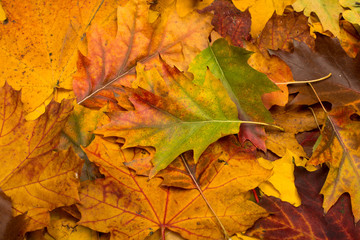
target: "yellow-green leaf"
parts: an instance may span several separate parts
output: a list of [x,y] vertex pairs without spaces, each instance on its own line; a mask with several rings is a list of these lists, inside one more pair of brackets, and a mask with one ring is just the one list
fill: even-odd
[[149,176],[154,176],[157,172],[170,164],[177,156],[186,151],[193,150],[196,162],[204,150],[213,142],[223,136],[237,133],[241,122],[238,118],[238,114],[235,105],[231,100],[221,82],[208,71],[204,83],[200,86],[195,84],[178,70],[164,63],[158,67],[163,77],[154,69],[144,72],[144,66],[139,65],[137,72],[143,78],[139,84],[143,87],[133,91],[129,91],[130,99],[135,107],[134,111],[108,113],[111,121],[98,129],[94,132],[106,136],[113,136],[125,138],[124,148],[138,146],[152,146],[157,149],[153,160],[154,166]]
[[314,13],[318,16],[325,31],[328,30],[332,33],[337,37],[340,37],[340,28],[339,23],[340,15],[343,11],[343,9],[340,5],[338,0],[298,0],[292,5],[295,11],[299,12],[304,11],[304,15],[308,16],[312,13]]

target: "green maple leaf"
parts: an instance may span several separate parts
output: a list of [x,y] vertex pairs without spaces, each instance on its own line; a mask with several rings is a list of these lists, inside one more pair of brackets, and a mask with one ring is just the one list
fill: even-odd
[[278,89],[275,84],[270,81],[265,74],[259,72],[250,67],[247,62],[252,53],[244,49],[229,45],[225,39],[218,39],[210,46],[199,54],[197,56],[190,65],[189,69],[194,75],[194,82],[201,85],[204,80],[207,68],[218,78],[219,78],[230,96],[231,99],[236,105],[241,117],[243,115],[248,115],[256,120],[270,122],[272,121],[271,114],[264,106],[261,100],[261,96],[265,93],[279,90]]
[[168,166],[177,156],[186,151],[193,150],[196,162],[202,153],[210,144],[223,136],[237,133],[241,122],[238,118],[238,113],[235,105],[231,100],[226,90],[219,80],[209,70],[201,87],[195,84],[177,69],[173,68],[162,62],[155,68],[144,72],[144,66],[139,65],[137,69],[138,85],[142,88],[129,89],[129,98],[135,107],[134,111],[108,113],[111,122],[99,128],[95,133],[107,136],[113,136],[125,138],[124,148],[136,146],[152,146],[156,148],[156,153],[153,160],[154,167],[150,173],[150,177],[155,175],[158,171]]

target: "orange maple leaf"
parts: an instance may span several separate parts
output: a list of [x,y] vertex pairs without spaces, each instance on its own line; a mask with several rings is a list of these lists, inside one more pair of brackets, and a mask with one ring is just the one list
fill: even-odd
[[79,181],[78,176],[80,173],[82,165],[82,160],[77,157],[73,150],[53,152],[59,141],[60,132],[66,121],[69,114],[73,108],[70,100],[64,101],[60,104],[52,101],[46,108],[46,112],[37,119],[32,121],[26,121],[24,118],[25,114],[21,100],[20,92],[13,90],[9,85],[5,84],[0,90],[0,106],[1,112],[0,125],[2,126],[0,130],[0,148],[2,160],[2,167],[0,171],[0,186],[4,193],[12,199],[15,215],[23,214],[28,211],[28,216],[35,216],[36,220],[32,218],[36,223],[28,226],[28,230],[34,230],[45,226],[48,222],[48,211],[61,206],[70,205],[78,201],[78,191]]
[[[121,149],[119,145],[97,137],[85,150],[90,160],[99,165],[101,172],[105,175],[105,179],[98,179],[92,182],[83,182],[80,194],[81,203],[77,204],[82,216],[79,224],[104,232],[111,232],[113,239],[142,239],[159,229],[164,233],[165,229],[177,232],[187,239],[222,239],[222,233],[214,217],[196,189],[184,190],[178,188],[160,187],[162,180],[156,177],[150,180],[146,177],[137,176],[122,164],[129,157],[134,157],[132,149]],[[240,160],[234,158],[216,169],[216,173],[212,178],[207,179],[202,189],[206,197],[229,233],[232,234],[243,231],[252,225],[257,218],[268,215],[253,202],[247,200],[247,190],[259,184],[270,176],[271,171],[260,167],[253,159],[248,161],[244,159]]]

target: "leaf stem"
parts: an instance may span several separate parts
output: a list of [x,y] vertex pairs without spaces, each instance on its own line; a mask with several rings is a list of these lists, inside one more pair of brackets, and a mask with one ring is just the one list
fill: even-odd
[[183,163],[186,169],[195,185],[200,194],[204,200],[206,204],[212,213],[215,217],[216,219],[223,231],[225,239],[230,240],[232,240],[231,239],[228,234],[226,230],[218,216],[217,216],[215,212],[208,201],[207,200],[202,191],[202,190],[197,181],[193,175],[188,165],[186,160],[183,155],[182,153],[181,156],[180,154]]
[[316,91],[312,85],[313,84],[309,83],[308,84],[311,88],[319,102],[321,106],[326,114],[327,116],[328,114],[328,113],[321,100]]
[[312,83],[317,82],[324,80],[328,78],[333,74],[329,73],[328,75],[318,79],[311,80],[299,81],[290,82],[274,83],[277,85],[283,85],[298,84]]
[[261,125],[271,127],[278,129],[282,131],[286,131],[281,127],[276,125],[264,123],[262,122],[246,121],[240,121],[242,125],[243,124],[250,124]]
[[313,116],[317,126],[320,132],[321,132],[321,129],[318,121],[316,115],[314,111],[311,107],[308,107],[312,113]]
[[[328,113],[328,112],[322,103],[322,102],[315,89],[314,88],[311,83],[308,83],[308,84],[311,88],[322,107],[326,115],[327,119],[328,119],[335,134],[341,146],[344,151],[343,155],[342,153],[343,157],[345,153],[351,160],[350,154],[341,136],[340,135],[339,131],[338,131],[332,118]],[[350,162],[354,168],[354,169],[357,167],[354,167],[357,164],[354,164],[354,161],[350,161]]]

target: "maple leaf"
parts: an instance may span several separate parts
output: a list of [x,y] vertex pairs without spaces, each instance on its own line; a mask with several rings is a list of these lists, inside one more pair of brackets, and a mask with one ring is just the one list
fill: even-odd
[[[275,83],[288,82],[293,81],[293,77],[289,68],[283,61],[276,57],[269,56],[268,49],[276,50],[281,49],[287,51],[293,50],[293,39],[307,43],[310,47],[314,47],[315,43],[315,39],[310,36],[309,29],[307,23],[307,19],[303,14],[294,12],[288,9],[286,9],[281,17],[274,13],[267,23],[259,36],[255,41],[255,44],[248,43],[246,46],[247,50],[253,51],[254,53],[250,58],[248,62],[251,67],[267,75],[267,77]],[[262,99],[267,109],[274,105],[285,106],[288,101],[288,87],[285,85],[277,85],[281,91],[263,94]]]
[[[250,67],[247,63],[247,61],[251,54],[251,52],[230,45],[223,39],[218,39],[210,46],[195,57],[188,70],[194,74],[194,82],[200,84],[204,81],[208,67],[216,77],[220,79],[231,99],[236,105],[239,115],[239,119],[245,120],[249,120],[249,115],[253,121],[259,121],[272,122],[271,116],[261,101],[261,97],[264,93],[279,90],[264,74],[258,72]],[[252,128],[246,128],[240,132],[240,138],[249,139],[258,147],[265,150],[266,148],[261,138],[259,139]]]
[[59,149],[67,149],[71,145],[75,150],[80,157],[81,155],[81,146],[87,147],[94,137],[93,131],[95,130],[97,125],[100,120],[104,115],[105,109],[101,110],[94,110],[86,108],[80,105],[74,104],[74,109],[71,113],[62,131]]
[[299,12],[304,11],[304,15],[308,16],[312,13],[316,14],[320,20],[324,30],[328,30],[337,37],[341,36],[340,35],[340,28],[339,23],[340,15],[343,11],[343,9],[337,0],[297,0],[292,5],[295,11]]
[[[237,9],[234,5],[227,1],[218,0],[208,7],[203,10],[205,12],[214,11],[214,17],[211,23],[214,25],[216,31],[220,33],[224,37],[229,36],[232,43],[236,46],[243,47],[245,39],[250,41],[251,37],[249,34],[251,21],[251,17],[248,11],[242,12]],[[266,67],[261,66],[261,63],[267,63],[270,61],[264,61],[264,58],[260,55],[255,53],[248,60],[249,65],[260,72],[273,76],[281,72],[279,75],[284,76],[288,82],[286,71],[287,73],[291,72],[287,69],[283,71],[284,67],[288,68],[282,61],[279,65],[276,61],[272,61],[271,67],[266,66]],[[240,128],[239,138],[244,142],[245,140],[249,140],[260,149],[265,151],[266,147],[263,139],[265,134],[262,128],[256,126],[243,124]],[[239,119],[247,120],[248,118],[247,114],[242,110],[240,104],[232,92],[232,89],[229,89],[230,93],[238,107],[239,115]],[[266,97],[267,103],[271,103],[271,98],[268,94]],[[193,65],[194,70],[198,69],[197,64],[194,64],[189,68],[190,72]],[[247,49],[256,52],[254,49],[249,47],[250,44],[246,43]],[[286,97],[287,102],[287,87],[285,86],[280,87],[285,90]],[[239,88],[235,93],[242,92]],[[197,77],[201,79],[201,74]],[[245,99],[252,99],[250,98],[242,98]],[[282,64],[283,67],[278,66]],[[266,95],[266,93],[262,96]]]
[[[273,152],[277,155],[282,157],[288,152],[286,151],[291,151],[295,156],[303,158],[307,158],[307,155],[304,151],[303,147],[299,143],[296,138],[296,134],[303,132],[310,131],[317,128],[317,125],[313,115],[310,109],[298,106],[294,107],[279,107],[272,109],[272,115],[275,121],[275,123],[282,127],[285,130],[283,132],[275,131],[267,128],[267,137],[266,144],[269,150]],[[325,121],[326,115],[320,107],[313,106],[312,108],[319,122]]]
[[[129,157],[133,156],[132,150],[122,149],[118,144],[107,141],[99,137],[97,137],[85,150],[90,160],[94,162],[100,167],[100,171],[105,175],[105,179],[98,179],[93,182],[83,182],[80,194],[81,204],[77,204],[82,216],[79,224],[103,232],[111,232],[112,239],[142,239],[160,228],[163,234],[166,229],[180,233],[185,239],[218,239],[222,238],[222,232],[218,227],[214,218],[197,190],[185,190],[174,188],[159,187],[162,180],[158,178],[149,179],[145,177],[137,176],[122,164]],[[246,200],[246,191],[238,187],[238,183],[243,182],[250,175],[247,168],[238,171],[243,161],[232,159],[227,165],[223,164],[216,173],[202,188],[203,192],[227,230],[231,234],[244,230],[251,226],[255,220],[262,216],[267,216],[265,212],[253,202]],[[254,170],[259,171],[257,177],[253,177],[255,186],[269,177],[270,171],[263,168]],[[229,171],[233,172],[232,177],[228,177]]]
[[196,162],[204,150],[213,142],[223,136],[237,133],[241,122],[237,117],[236,106],[230,99],[220,81],[209,72],[208,73],[202,86],[196,85],[175,68],[171,68],[163,62],[162,68],[165,75],[163,79],[155,68],[143,73],[144,69],[140,67],[136,69],[140,76],[144,76],[141,86],[149,91],[139,88],[129,93],[129,98],[135,107],[135,111],[115,112],[108,113],[111,122],[99,127],[94,133],[110,136],[122,137],[126,139],[124,147],[145,146],[152,146],[157,149],[153,160],[154,166],[149,176],[154,176],[159,170],[163,169],[182,153],[194,149],[194,158]]
[[[238,173],[243,172],[249,173],[243,177],[246,181],[239,181],[236,187],[244,192],[256,188],[259,181],[263,180],[264,167],[260,166],[258,160],[256,160],[256,148],[253,146],[242,146],[239,141],[233,134],[220,139],[209,146],[201,156],[196,166],[193,161],[188,159],[192,159],[192,154],[184,154],[193,173],[200,186],[207,186],[212,180],[225,165],[231,165],[232,167],[227,174],[224,173],[224,181],[232,181],[232,179],[239,178]],[[163,178],[162,186],[175,187],[189,189],[196,188],[185,167],[180,158],[178,158],[166,168],[158,173],[157,176]],[[227,171],[225,167],[222,171]],[[232,170],[236,168],[236,172]]]
[[214,12],[214,16],[211,22],[217,32],[223,37],[229,36],[231,40],[231,43],[235,46],[243,47],[243,41],[252,39],[250,35],[251,17],[249,11],[242,12],[235,7],[231,2],[224,0],[216,0],[209,6],[203,9],[201,12]]
[[307,23],[309,19],[301,13],[299,13],[286,9],[282,15],[274,14],[269,20],[266,24],[264,28],[259,36],[256,40],[256,45],[261,49],[267,49],[276,50],[281,49],[290,52],[293,48],[293,40],[306,43],[312,50],[315,46],[315,40],[310,34],[310,29]]
[[[269,79],[275,83],[288,82],[294,81],[293,79],[291,71],[284,61],[275,56],[271,56],[266,52],[264,52],[255,45],[247,42],[246,49],[254,52],[248,60],[248,64],[253,68],[258,71],[265,74]],[[288,94],[289,96],[288,87],[284,84],[278,86],[279,89],[280,90],[268,93],[264,93],[261,97],[263,103],[266,109],[270,109],[273,105],[284,106],[288,103]]]
[[287,5],[291,5],[295,0],[272,1],[270,2],[266,0],[232,0],[234,4],[239,10],[244,11],[248,8],[252,18],[251,35],[256,38],[261,31],[264,27],[267,22],[271,17],[275,10],[278,15],[282,15],[284,10]]
[[348,21],[354,24],[359,24],[360,22],[360,12],[358,9],[358,7],[359,3],[354,0],[339,0],[339,3],[345,8],[349,8],[349,10],[345,10],[343,13],[343,17]]
[[346,51],[347,55],[353,58],[355,58],[357,55],[360,49],[360,37],[357,33],[357,31],[355,27],[350,23],[344,20],[342,20],[341,22],[340,20],[341,32],[341,44],[342,48]]
[[309,164],[317,165],[321,163],[328,163],[330,170],[327,179],[321,191],[324,196],[324,202],[323,206],[326,213],[330,208],[344,192],[349,192],[351,199],[351,203],[356,222],[360,220],[360,195],[358,190],[360,187],[360,147],[358,143],[360,135],[358,131],[360,124],[358,121],[351,120],[351,115],[356,112],[350,107],[335,108],[330,112],[326,123],[322,131],[322,134],[319,140],[321,140],[318,144],[309,162]]
[[257,121],[262,121],[271,122],[272,120],[271,116],[261,101],[261,96],[265,93],[278,90],[278,88],[263,74],[255,70],[248,65],[247,62],[252,53],[243,49],[228,45],[225,39],[218,39],[210,46],[195,57],[188,70],[194,74],[194,82],[200,84],[204,81],[207,68],[218,78],[219,78],[227,91],[232,101],[236,104],[239,114],[240,120],[242,116],[249,115]]
[[80,239],[89,240],[98,239],[98,234],[94,231],[90,229],[83,226],[79,226],[76,222],[79,220],[72,216],[61,209],[57,209],[51,212],[51,217],[49,226],[47,226],[46,231],[42,237],[45,239],[52,239],[50,238],[59,239],[64,239],[75,240]]
[[309,173],[303,168],[295,168],[295,183],[302,201],[302,205],[297,208],[274,197],[263,197],[260,202],[260,205],[272,213],[269,217],[261,219],[255,223],[254,227],[248,230],[247,235],[254,236],[263,239],[282,239],[286,238],[291,239],[346,239],[353,240],[358,239],[359,235],[358,231],[359,227],[354,225],[353,217],[351,211],[351,207],[348,195],[343,195],[324,217],[322,206],[322,198],[319,193],[326,176],[328,170],[324,167],[317,171]]
[[[2,74],[0,82],[0,87],[2,87],[6,81],[16,90],[22,89],[22,101],[24,104],[24,109],[26,113],[30,112],[41,106],[46,100],[51,98],[55,88],[60,88],[71,89],[72,75],[76,69],[77,51],[81,44],[84,36],[89,24],[100,20],[94,15],[100,15],[104,18],[109,16],[112,12],[115,1],[109,1],[102,6],[103,0],[94,0],[83,3],[73,0],[46,2],[41,3],[32,1],[25,2],[21,1],[10,1],[4,0],[2,3],[7,16],[6,24],[0,24],[0,47],[1,63],[0,70]],[[36,114],[36,117],[45,111],[45,107]]]
[[268,196],[274,196],[295,206],[300,206],[301,202],[294,183],[294,177],[293,173],[294,169],[293,157],[291,152],[289,150],[283,157],[279,159],[274,161],[270,161],[265,159],[259,159],[260,165],[268,169],[273,169],[273,174],[267,181],[260,184],[259,186],[260,190]]
[[[321,100],[330,102],[333,107],[352,105],[360,112],[360,73],[358,69],[360,57],[353,59],[349,57],[341,47],[338,40],[323,36],[318,35],[316,40],[315,53],[303,43],[294,41],[294,53],[289,53],[282,51],[271,51],[271,53],[283,59],[290,67],[295,80],[308,80],[320,78],[332,73],[332,77],[324,81],[313,83],[312,84]],[[319,102],[311,89],[305,85],[299,85],[294,87],[289,88],[290,92],[299,92],[292,102],[294,104],[304,104],[309,105]]]
[[[214,0],[160,0],[155,4],[158,5],[159,5],[171,7],[171,6],[175,1],[176,3],[176,10],[180,17],[183,17],[190,13],[192,11],[196,9],[202,9],[211,4]],[[164,6],[161,11],[159,12],[164,12]],[[156,5],[155,8],[156,10]]]
[[117,30],[115,38],[107,32],[106,27],[95,26],[88,34],[88,57],[79,54],[78,68],[78,72],[74,77],[73,88],[78,101],[90,107],[102,107],[109,101],[116,104],[115,96],[124,94],[122,91],[122,85],[131,86],[131,82],[135,79],[135,67],[137,62],[151,65],[151,61],[156,61],[160,57],[170,65],[175,66],[182,71],[186,70],[188,65],[194,56],[202,50],[207,47],[208,43],[207,37],[212,28],[210,22],[211,18],[210,14],[202,15],[196,12],[192,12],[183,18],[179,17],[174,8],[161,15],[160,19],[153,23],[148,22],[149,10],[146,0],[131,0],[124,6],[118,8]]
[[[1,170],[0,186],[6,195],[11,197],[16,215],[28,212],[28,217],[31,216],[31,211],[39,212],[41,208],[43,213],[60,206],[69,205],[75,203],[78,199],[78,192],[77,188],[79,184],[77,176],[80,172],[82,165],[82,161],[76,156],[72,150],[57,152],[53,152],[59,141],[60,132],[66,121],[67,117],[72,109],[71,101],[65,101],[60,104],[52,101],[46,108],[46,112],[37,119],[32,121],[26,121],[20,94],[20,92],[14,91],[9,85],[5,84],[0,90],[1,101],[0,106],[2,115],[1,116],[0,147],[2,155],[3,166]],[[37,222],[42,224],[46,224],[46,217],[41,217]],[[28,230],[35,230],[28,227]]]
[[84,147],[90,144],[94,137],[93,131],[95,130],[97,125],[100,120],[105,114],[106,108],[98,110],[89,109],[75,103],[73,110],[69,116],[67,121],[61,132],[59,145],[58,145],[57,149],[62,150],[66,150],[70,147],[72,147],[77,155],[81,158],[85,160],[82,170],[81,176],[80,180],[96,179],[98,172],[95,167],[92,163],[88,161],[86,155],[81,148],[82,146]]

